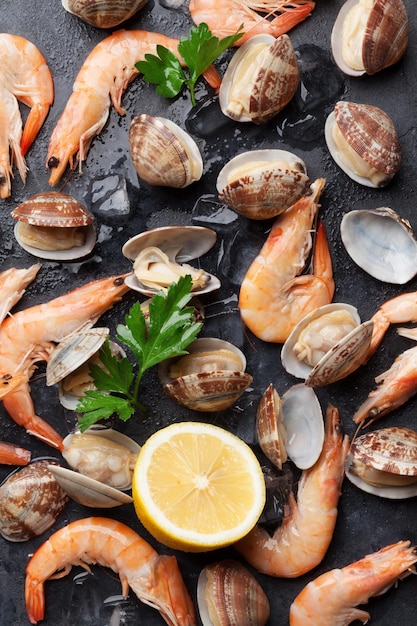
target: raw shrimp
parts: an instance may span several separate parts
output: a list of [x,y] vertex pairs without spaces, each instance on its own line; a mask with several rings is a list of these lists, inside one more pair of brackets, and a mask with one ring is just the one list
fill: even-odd
[[[245,0],[190,0],[189,9],[193,21],[197,24],[206,23],[213,35],[222,38],[234,34],[241,26],[245,34],[235,43],[236,47],[242,45],[246,40],[255,35],[264,33],[277,37],[287,32],[309,16],[315,7],[315,3],[309,0],[261,0],[257,1]],[[259,15],[260,12],[268,15]]]
[[23,269],[11,268],[0,273],[0,291],[1,295],[0,312],[0,324],[4,319],[12,308],[21,298],[26,288],[35,278],[41,266],[38,262],[27,269]]
[[72,565],[78,565],[90,572],[89,564],[99,564],[110,568],[120,576],[123,596],[127,597],[130,586],[141,601],[158,610],[166,623],[172,626],[195,626],[197,622],[193,605],[174,556],[160,555],[143,539],[129,527],[115,520],[98,517],[90,517],[73,522],[57,531],[37,550],[28,563],[26,570],[25,596],[27,612],[30,622],[34,624],[43,619],[45,610],[44,583],[48,579],[62,577],[69,573]]
[[[68,163],[72,170],[79,163],[80,171],[94,137],[101,132],[107,120],[111,102],[119,115],[124,115],[125,111],[121,105],[121,98],[129,83],[140,74],[134,64],[144,59],[146,54],[156,54],[156,46],[161,45],[167,48],[179,58],[177,47],[180,40],[160,34],[141,30],[128,31],[120,29],[96,45],[87,57],[75,80],[72,93],[50,139],[46,163],[51,170],[49,184],[53,186],[59,181]],[[212,67],[207,73],[218,86],[220,79]]]
[[285,342],[294,326],[309,312],[332,301],[334,290],[331,260],[323,225],[319,224],[313,255],[313,274],[298,275],[303,269],[312,245],[311,230],[319,207],[318,200],[325,183],[325,179],[317,179],[311,186],[312,194],[302,198],[291,207],[277,217],[269,235],[259,254],[249,268],[242,282],[239,298],[239,306],[242,319],[255,336],[265,341],[274,342]]
[[328,571],[306,585],[295,599],[290,608],[290,626],[346,626],[352,622],[357,620],[365,624],[370,618],[369,612],[354,607],[368,602],[369,598],[380,595],[399,580],[416,571],[413,566],[417,561],[417,549],[407,541],[399,541],[342,568]]
[[367,357],[368,361],[379,346],[386,332],[391,324],[417,322],[417,291],[402,294],[391,299],[382,304],[378,310],[371,318],[374,323],[371,345]]
[[369,393],[368,397],[362,404],[355,413],[353,417],[354,422],[363,426],[368,426],[381,417],[387,414],[402,405],[410,398],[417,393],[417,347],[413,347],[400,354],[389,369],[376,377],[377,388]]
[[0,464],[15,465],[27,465],[31,458],[31,453],[30,451],[10,443],[4,442],[0,442]]
[[125,283],[123,275],[93,281],[51,301],[18,312],[4,320],[0,328],[0,397],[6,410],[16,423],[24,427],[28,432],[56,448],[62,449],[62,437],[52,427],[39,417],[35,413],[28,382],[35,368],[35,363],[43,360],[47,361],[55,342],[61,341],[65,336],[82,328],[91,327],[101,315],[122,297],[129,289]]
[[[26,179],[26,166],[24,156],[36,137],[43,124],[53,102],[54,94],[53,79],[45,59],[37,47],[25,38],[15,35],[0,33],[0,126],[1,130],[0,145],[0,198],[7,198],[10,194],[10,177],[12,173],[12,164],[10,160],[10,151],[12,158],[12,162],[16,163],[23,183]],[[22,120],[16,98],[31,109],[28,115],[22,134]]]
[[329,406],[326,413],[325,438],[323,449],[318,460],[312,468],[303,471],[298,488],[297,502],[293,494],[290,495],[291,513],[276,530],[272,537],[267,530],[257,526],[245,537],[234,545],[237,550],[258,571],[271,576],[291,578],[300,576],[317,566],[323,559],[333,536],[337,515],[337,507],[341,491],[341,486],[344,476],[344,466],[349,447],[349,439],[347,435],[343,436],[338,410],[334,406]]

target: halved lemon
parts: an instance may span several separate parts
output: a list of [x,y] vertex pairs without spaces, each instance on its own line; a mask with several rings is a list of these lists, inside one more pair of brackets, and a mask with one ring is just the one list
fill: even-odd
[[265,483],[261,467],[251,448],[239,438],[224,429],[211,424],[195,422],[183,422],[173,424],[158,431],[147,440],[142,447],[135,466],[132,487],[132,494],[137,515],[144,527],[161,543],[174,549],[191,552],[207,551],[227,546],[245,536],[256,524],[265,504]]

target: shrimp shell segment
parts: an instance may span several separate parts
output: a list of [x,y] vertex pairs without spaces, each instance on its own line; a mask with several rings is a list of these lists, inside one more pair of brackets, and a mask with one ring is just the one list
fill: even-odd
[[219,172],[216,185],[220,200],[240,214],[252,219],[266,219],[275,217],[291,206],[309,191],[310,183],[305,164],[301,158],[288,151],[276,149],[263,149],[244,152],[231,159]]
[[331,44],[334,60],[338,66],[345,74],[356,77],[365,73],[371,75],[397,63],[404,54],[408,44],[409,30],[408,18],[403,0],[347,0],[340,10],[332,29]]
[[107,29],[117,26],[131,17],[143,7],[147,2],[147,0],[62,0],[62,5],[64,9],[78,17],[89,24],[98,28]]
[[189,134],[171,120],[146,114],[142,114],[132,119],[129,130],[129,141],[132,160],[139,177],[150,185],[177,188],[183,188],[200,179],[203,172],[203,162],[198,146]]
[[296,55],[289,37],[284,34],[275,39],[272,35],[260,34],[252,37],[243,44],[235,53],[225,72],[219,92],[219,102],[223,114],[239,122],[252,122],[256,124],[266,123],[285,107],[295,94],[300,80],[300,75]]

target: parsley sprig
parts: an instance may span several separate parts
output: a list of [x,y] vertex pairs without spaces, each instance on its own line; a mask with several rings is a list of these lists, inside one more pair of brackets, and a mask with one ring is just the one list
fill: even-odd
[[234,34],[220,40],[212,35],[206,23],[200,23],[199,25],[191,28],[189,38],[181,37],[178,46],[178,51],[187,67],[183,68],[178,58],[168,48],[158,44],[156,48],[157,55],[145,54],[145,60],[137,62],[135,66],[143,75],[145,81],[157,85],[156,92],[164,97],[173,98],[179,94],[184,85],[189,89],[192,106],[196,105],[195,92],[195,86],[199,78],[209,67],[225,50],[233,45],[243,34],[240,29]]
[[195,339],[203,324],[192,321],[194,310],[192,306],[186,306],[191,298],[192,278],[188,275],[179,279],[177,283],[172,283],[165,294],[161,292],[153,296],[149,304],[149,319],[146,319],[139,302],[134,303],[125,318],[125,325],[119,324],[116,328],[116,338],[130,349],[136,361],[135,366],[128,357],[120,358],[112,353],[108,339],[98,354],[103,367],[96,364],[90,364],[90,370],[96,389],[88,391],[79,401],[76,408],[77,412],[85,414],[79,420],[79,430],[83,431],[101,419],[107,419],[116,413],[122,421],[127,421],[136,410],[145,411],[146,409],[139,399],[140,384],[145,371],[162,361],[171,357],[187,354],[186,347]]

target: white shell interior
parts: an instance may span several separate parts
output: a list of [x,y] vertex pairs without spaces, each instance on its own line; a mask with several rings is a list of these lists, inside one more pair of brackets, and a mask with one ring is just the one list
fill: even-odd
[[27,243],[22,242],[19,232],[20,222],[16,222],[14,229],[14,234],[17,241],[24,250],[36,257],[48,260],[65,261],[72,261],[80,259],[91,253],[96,243],[97,237],[96,230],[93,224],[88,225],[83,227],[86,233],[86,239],[84,245],[71,248],[67,250],[42,250],[26,244]]
[[417,483],[411,485],[389,486],[384,487],[382,486],[371,485],[355,474],[350,471],[350,469],[352,462],[352,456],[350,453],[346,460],[346,477],[350,482],[363,491],[370,494],[389,499],[397,500],[410,498],[417,496]]
[[356,70],[346,64],[342,54],[342,32],[344,20],[352,7],[359,2],[356,0],[347,0],[342,6],[335,20],[331,35],[331,47],[334,60],[336,64],[342,72],[349,76],[358,77],[364,75],[366,70]]
[[340,227],[341,238],[348,254],[356,264],[374,278],[384,282],[396,284],[405,284],[417,274],[417,243],[411,231],[386,211],[370,210],[354,210],[344,215]]

